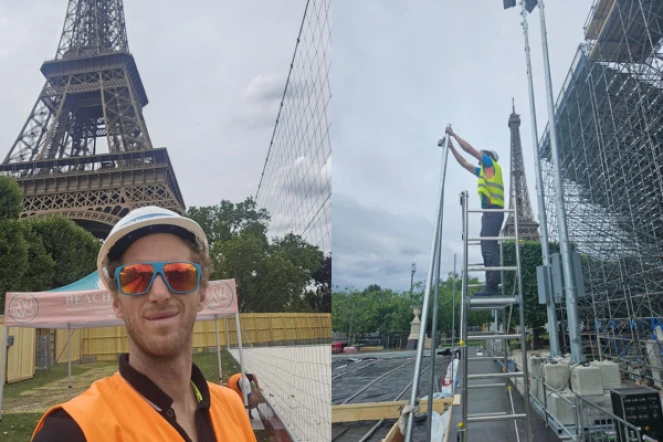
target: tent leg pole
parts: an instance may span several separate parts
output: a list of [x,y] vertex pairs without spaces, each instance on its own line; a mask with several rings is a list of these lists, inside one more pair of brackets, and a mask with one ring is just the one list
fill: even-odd
[[215,315],[215,321],[216,339],[217,349],[218,365],[218,369],[219,385],[222,385],[222,376],[221,353],[220,338],[219,331],[218,316]]
[[67,324],[68,335],[67,339],[68,355],[68,371],[69,385],[68,387],[70,400],[72,397],[72,382],[71,363],[72,359],[71,342],[71,323]]
[[[243,355],[241,333],[241,326],[240,321],[239,312],[235,313],[235,318],[239,351],[240,365],[241,379],[245,379],[245,369],[243,361]],[[244,405],[248,408],[248,399],[247,392],[243,391],[244,401]]]
[[225,323],[225,332],[227,344],[227,349],[230,349],[230,340],[229,327],[228,318],[227,317],[224,319]]
[[6,379],[6,371],[8,354],[8,350],[9,330],[7,326],[2,326],[2,340],[0,341],[2,344],[2,348],[0,352],[0,423],[2,420],[2,412],[3,396],[4,386]]

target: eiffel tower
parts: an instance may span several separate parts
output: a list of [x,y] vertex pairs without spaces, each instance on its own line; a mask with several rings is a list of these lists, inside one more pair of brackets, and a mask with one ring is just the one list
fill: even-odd
[[[519,239],[530,240],[539,241],[538,223],[534,219],[528,192],[519,127],[521,122],[520,117],[515,111],[515,102],[513,102],[513,109],[508,121],[511,135],[511,143],[510,152],[511,156],[510,179],[510,195],[509,208],[513,210],[514,204],[517,200],[518,214]],[[515,225],[513,214],[509,214],[503,229],[504,236],[515,236]]]
[[73,220],[99,238],[105,238],[114,224],[133,208],[149,205],[155,205],[183,213],[185,205],[166,148],[153,148],[143,115],[143,108],[149,102],[134,59],[129,52],[122,0],[69,0],[63,30],[54,60],[43,62],[40,69],[46,81],[26,122],[0,167],[0,173],[11,175],[17,179],[24,193],[22,217],[39,217],[59,214]]

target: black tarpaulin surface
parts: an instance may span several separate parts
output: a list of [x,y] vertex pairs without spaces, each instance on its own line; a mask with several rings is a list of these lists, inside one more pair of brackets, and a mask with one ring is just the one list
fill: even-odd
[[[384,402],[396,400],[397,395],[412,382],[415,364],[414,356],[401,358],[379,359],[374,358],[358,360],[354,362],[349,358],[335,359],[332,363],[332,403],[336,405],[340,404],[376,379],[394,369],[394,371],[376,382],[365,391],[361,393],[346,403]],[[378,421],[364,421],[359,422],[332,424],[332,442],[358,442]],[[423,398],[429,394],[431,357],[424,356],[422,360],[422,374],[420,380],[418,397]],[[366,441],[371,442],[379,442],[383,439],[397,420],[386,420],[378,430]],[[437,356],[435,364],[435,375],[437,388],[449,362],[449,357]],[[413,432],[413,441],[425,441],[426,419],[416,423]],[[408,388],[399,400],[410,400],[411,388]]]

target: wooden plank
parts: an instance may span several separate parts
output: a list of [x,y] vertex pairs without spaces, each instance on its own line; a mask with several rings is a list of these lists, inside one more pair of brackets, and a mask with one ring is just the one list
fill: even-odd
[[[408,399],[399,401],[377,402],[336,405],[332,405],[332,423],[349,422],[353,422],[365,420],[396,419],[400,418],[400,409],[409,403]],[[452,405],[452,398],[441,398],[433,400],[433,410],[441,414]],[[420,410],[426,410],[428,405],[428,401],[424,399],[419,404]]]
[[369,352],[374,351],[380,351],[384,350],[384,347],[382,346],[371,346],[369,347],[362,347],[360,348],[360,352],[365,351]]
[[403,442],[405,437],[401,434],[400,429],[398,425],[398,421],[394,423],[394,424],[390,430],[387,434],[382,440],[382,442]]

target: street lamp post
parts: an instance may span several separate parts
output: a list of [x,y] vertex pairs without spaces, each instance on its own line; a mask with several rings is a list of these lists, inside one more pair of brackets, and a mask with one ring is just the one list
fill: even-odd
[[410,295],[412,295],[413,287],[413,279],[416,272],[416,263],[412,263],[411,266],[411,282],[410,291]]

